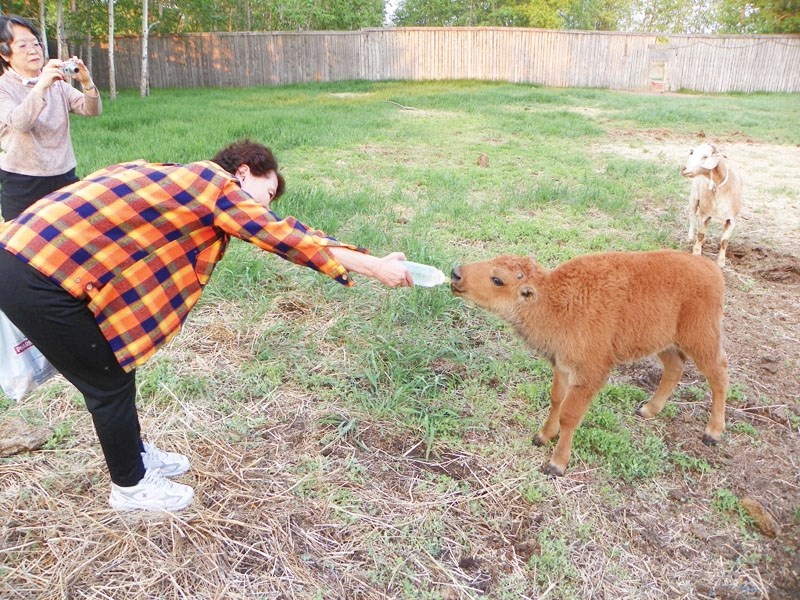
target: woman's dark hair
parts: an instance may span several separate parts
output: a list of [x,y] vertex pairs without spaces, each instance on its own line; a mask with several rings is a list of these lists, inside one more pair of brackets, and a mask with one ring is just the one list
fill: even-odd
[[233,175],[241,165],[247,165],[254,176],[265,176],[271,171],[275,171],[278,181],[278,186],[273,201],[278,199],[283,193],[285,188],[285,181],[278,169],[277,161],[269,148],[259,143],[244,139],[236,142],[219,151],[211,160]]
[[42,38],[40,32],[36,26],[26,19],[15,15],[4,15],[0,17],[0,73],[3,73],[9,67],[9,63],[4,57],[10,57],[12,53],[11,47],[14,37],[13,26],[16,25],[27,28],[37,39],[42,44]]

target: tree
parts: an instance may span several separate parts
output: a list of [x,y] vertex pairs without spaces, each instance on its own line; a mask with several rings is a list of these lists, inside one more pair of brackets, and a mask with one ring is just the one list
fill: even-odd
[[523,26],[529,25],[526,11],[527,1],[520,0],[402,0],[395,11],[394,22],[399,26]]
[[716,5],[715,21],[719,24],[718,31],[722,33],[800,34],[800,0],[719,0]]
[[40,0],[39,5],[39,27],[43,37],[42,44],[42,49],[44,54],[44,58],[45,64],[49,59],[49,51],[47,42],[46,37],[46,25],[45,2],[44,0]]
[[56,29],[57,33],[56,37],[57,57],[63,59],[69,57],[69,50],[65,32],[65,27],[63,9],[63,0],[58,0],[57,11],[57,22]]
[[141,50],[141,72],[140,97],[147,97],[149,93],[148,55],[148,43],[150,27],[148,23],[148,0],[142,0],[142,27]]
[[[529,27],[553,29],[558,29],[566,27],[565,22],[565,15],[568,14],[572,0],[530,0],[526,5],[524,10],[528,18]],[[572,28],[584,28],[577,25]]]
[[563,25],[566,29],[577,30],[616,31],[625,28],[625,23],[629,20],[632,0],[570,0],[566,10],[558,10],[563,18]]
[[115,0],[108,0],[108,49],[109,79],[109,95],[111,100],[115,100],[117,96],[115,76],[114,38],[115,32]]

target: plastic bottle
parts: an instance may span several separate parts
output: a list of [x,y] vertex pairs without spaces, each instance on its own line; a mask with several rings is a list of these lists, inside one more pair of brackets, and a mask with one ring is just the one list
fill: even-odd
[[432,266],[409,261],[404,261],[404,265],[410,272],[414,281],[414,286],[432,287],[446,283],[448,279],[442,271]]

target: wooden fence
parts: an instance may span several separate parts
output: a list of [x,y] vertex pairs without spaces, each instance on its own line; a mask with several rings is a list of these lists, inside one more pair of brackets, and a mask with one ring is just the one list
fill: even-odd
[[[629,90],[691,90],[701,92],[800,92],[800,35],[774,36],[719,36],[636,34],[632,33],[567,31],[512,28],[391,28],[341,32],[274,32],[206,33],[149,37],[150,87],[155,88],[180,87],[244,87],[316,81],[362,80],[440,80],[469,79],[541,84],[556,87],[590,87]],[[141,74],[141,39],[120,37],[114,39],[117,88],[139,88]],[[101,87],[109,88],[107,42],[99,39],[91,49],[95,80]],[[86,61],[88,48],[78,43],[74,48]]]

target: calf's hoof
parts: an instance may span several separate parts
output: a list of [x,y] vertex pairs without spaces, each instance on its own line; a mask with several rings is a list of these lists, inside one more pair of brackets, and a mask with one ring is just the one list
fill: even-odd
[[548,463],[543,466],[541,470],[543,473],[552,477],[562,477],[564,474],[564,470],[557,466],[551,463]]
[[652,418],[653,415],[650,414],[646,404],[644,404],[639,407],[636,411],[636,415],[643,418],[647,419]]
[[532,442],[534,446],[540,447],[545,445],[549,442],[540,434],[536,434],[533,439]]
[[708,434],[704,434],[702,438],[702,443],[706,445],[707,446],[715,446],[721,441],[717,439]]

